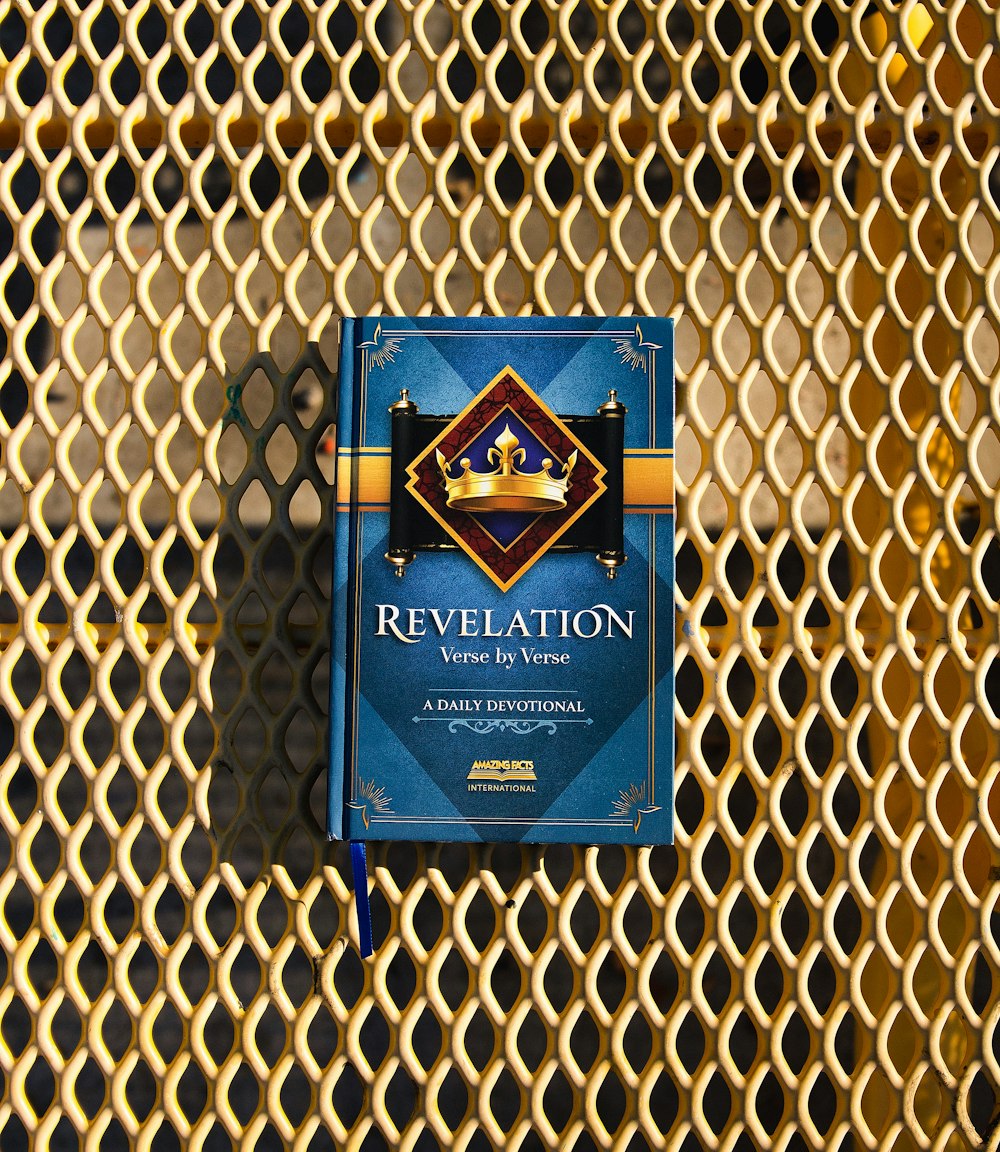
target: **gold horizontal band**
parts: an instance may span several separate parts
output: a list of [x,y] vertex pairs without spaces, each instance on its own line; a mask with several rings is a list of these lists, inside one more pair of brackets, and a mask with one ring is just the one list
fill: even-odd
[[381,510],[388,510],[390,495],[390,475],[391,461],[389,449],[382,449],[378,454],[352,455],[346,449],[338,455],[336,478],[336,502],[338,510],[346,510],[354,502],[360,507],[371,510],[373,505],[379,506]]
[[624,463],[623,488],[624,492],[624,512],[666,511],[672,509],[674,501],[674,468],[673,455],[646,454],[633,456],[626,452]]
[[[347,510],[353,502],[365,510],[387,510],[390,496],[390,455],[387,449],[368,449],[364,455],[356,455],[345,449],[338,456],[336,482],[336,501],[338,509]],[[633,456],[627,452],[624,461],[624,507],[626,512],[670,511],[674,501],[674,472],[672,455],[645,453]]]

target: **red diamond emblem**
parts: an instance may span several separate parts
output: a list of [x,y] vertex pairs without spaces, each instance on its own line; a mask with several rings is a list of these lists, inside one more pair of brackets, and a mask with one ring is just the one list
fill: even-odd
[[510,366],[505,367],[408,467],[408,490],[502,591],[507,591],[605,491],[605,468],[529,387]]

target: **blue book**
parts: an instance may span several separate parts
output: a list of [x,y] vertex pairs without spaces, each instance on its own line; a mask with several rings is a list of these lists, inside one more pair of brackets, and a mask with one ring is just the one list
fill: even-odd
[[648,844],[673,840],[674,436],[673,322],[656,318],[370,318],[343,321],[339,381],[328,831],[330,838]]

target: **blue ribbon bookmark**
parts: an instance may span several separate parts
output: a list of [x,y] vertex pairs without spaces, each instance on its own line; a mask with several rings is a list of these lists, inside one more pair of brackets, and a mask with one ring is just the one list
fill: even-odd
[[362,958],[366,958],[374,954],[371,913],[368,889],[368,881],[365,842],[351,841],[350,848],[354,888],[358,922],[360,953]]

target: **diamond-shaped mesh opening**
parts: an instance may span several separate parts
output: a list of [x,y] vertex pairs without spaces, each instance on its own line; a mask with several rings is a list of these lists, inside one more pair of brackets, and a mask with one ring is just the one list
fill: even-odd
[[[1000,572],[998,28],[993,4],[614,0],[364,6],[359,0],[164,9],[142,0],[130,7],[19,5],[0,13],[0,737],[0,1062],[2,1147],[501,1147],[983,1147],[996,1138],[996,953]],[[655,313],[677,320],[678,422],[677,848],[650,850],[384,845],[372,849],[377,958],[360,961],[345,850],[324,840],[336,320],[368,311],[439,313]]]

